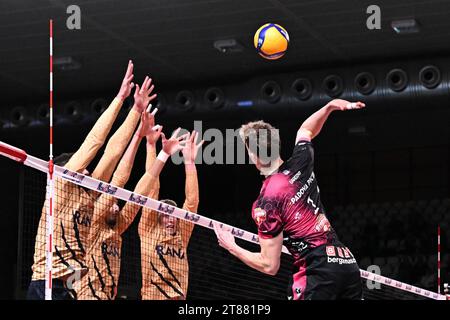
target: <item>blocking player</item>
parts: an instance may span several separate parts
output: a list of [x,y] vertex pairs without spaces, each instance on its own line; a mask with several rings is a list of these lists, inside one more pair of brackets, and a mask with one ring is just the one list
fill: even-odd
[[[54,227],[53,243],[54,247],[52,278],[52,296],[54,300],[75,298],[75,293],[71,287],[72,282],[77,280],[87,273],[87,267],[85,262],[86,242],[91,224],[94,204],[98,195],[65,180],[57,178],[55,182]],[[74,172],[88,174],[86,169],[104,143],[119,112],[124,101],[129,95],[133,87],[133,64],[130,60],[118,94],[111,104],[99,118],[78,150],[73,154],[64,154],[56,158],[54,163]],[[141,89],[136,85],[135,102],[126,119],[109,141],[102,157],[92,174],[94,178],[104,181],[108,181],[135,129],[141,114],[147,106],[148,102],[154,99],[156,95],[149,96],[154,88],[150,79],[146,77]],[[44,204],[36,237],[32,280],[28,289],[27,298],[35,300],[45,299],[46,223],[46,210],[47,204]]]
[[[144,114],[142,125],[138,130],[114,174],[111,184],[115,187],[123,187],[129,177],[139,143],[143,137],[147,136],[147,152],[146,171],[136,186],[133,192],[135,199],[126,203],[124,207],[120,210],[114,198],[108,194],[103,194],[97,202],[94,211],[94,217],[89,239],[90,246],[87,252],[86,261],[89,267],[89,273],[81,280],[81,288],[78,295],[79,299],[102,300],[111,300],[116,298],[120,270],[122,235],[133,221],[140,208],[138,204],[140,195],[154,194],[155,181],[164,164],[159,160],[155,165],[156,151],[155,145],[161,134],[162,126],[155,131],[149,129],[155,124],[152,115]],[[176,138],[176,133],[168,140],[163,139],[163,150],[169,154],[173,154],[183,146],[186,140],[187,136]]]
[[[180,220],[170,215],[170,207],[167,207],[168,214],[161,214],[144,208],[139,225],[139,233],[141,244],[141,255],[142,283],[141,296],[143,300],[185,300],[187,291],[189,271],[187,249],[194,226],[191,222]],[[186,145],[182,150],[185,166],[186,179],[185,184],[185,192],[186,196],[183,209],[194,213],[198,210],[199,196],[199,190],[195,160],[199,149],[204,141],[196,143],[198,133],[193,131],[187,141]],[[161,200],[166,204],[177,207],[176,203],[172,200]],[[158,199],[159,191],[153,195]]]

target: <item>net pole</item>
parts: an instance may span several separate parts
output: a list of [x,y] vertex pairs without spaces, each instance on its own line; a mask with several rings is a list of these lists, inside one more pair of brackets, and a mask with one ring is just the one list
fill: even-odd
[[437,275],[438,287],[438,291],[439,295],[441,292],[441,288],[440,290],[441,285],[440,276],[441,267],[440,258],[440,250],[441,252],[440,243],[440,227],[438,224],[438,242],[437,251],[438,249],[437,256],[437,268],[438,266]]
[[52,300],[52,272],[53,250],[52,239],[53,241],[53,198],[54,194],[53,159],[53,20],[50,18],[49,25],[49,59],[50,57],[49,91],[49,152],[48,173],[47,178],[48,182],[47,199],[48,202],[46,222],[46,265],[45,292],[45,300]]

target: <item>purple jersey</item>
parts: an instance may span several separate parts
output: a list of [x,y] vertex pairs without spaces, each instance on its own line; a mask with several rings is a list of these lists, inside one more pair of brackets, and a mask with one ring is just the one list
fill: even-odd
[[294,264],[299,266],[303,257],[314,248],[331,242],[337,238],[325,215],[325,211],[321,202],[317,181],[313,171],[314,153],[311,141],[299,141],[294,148],[292,157],[281,166],[277,172],[266,178],[264,182],[259,196],[253,205],[252,215],[258,227],[259,237],[265,239],[275,237],[283,231],[284,243],[294,257]]

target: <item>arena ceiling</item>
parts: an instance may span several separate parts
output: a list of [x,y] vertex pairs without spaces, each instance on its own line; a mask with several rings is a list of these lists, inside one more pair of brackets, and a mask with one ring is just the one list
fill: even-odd
[[[450,0],[380,0],[375,3],[381,7],[382,30],[368,30],[366,26],[366,8],[374,1],[360,0],[141,0],[128,1],[108,0],[20,0],[2,0],[0,4],[0,82],[3,103],[45,101],[48,95],[48,19],[53,17],[55,26],[54,58],[72,58],[79,68],[71,71],[55,70],[55,95],[61,98],[116,91],[128,59],[134,59],[138,80],[149,72],[161,88],[176,85],[189,86],[197,82],[232,81],[257,74],[345,64],[437,54],[444,55],[450,52]],[[278,61],[266,61],[257,55],[253,47],[253,34],[258,27],[267,22],[277,22],[288,30],[291,40],[290,47],[285,57]],[[401,35],[395,33],[390,26],[392,19],[415,18],[420,25],[420,33]],[[75,3],[81,8],[81,30],[66,29],[67,7]],[[214,40],[236,39],[243,49],[240,53],[225,54],[214,48]]]

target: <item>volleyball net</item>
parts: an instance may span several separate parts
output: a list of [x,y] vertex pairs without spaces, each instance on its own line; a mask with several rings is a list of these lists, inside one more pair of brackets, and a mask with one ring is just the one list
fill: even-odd
[[[4,143],[0,143],[0,154],[24,164],[20,179],[23,190],[20,195],[21,217],[19,223],[19,256],[17,270],[18,287],[17,298],[24,298],[31,279],[45,280],[45,251],[50,244],[53,248],[52,278],[63,278],[69,284],[73,297],[80,299],[199,299],[285,299],[293,260],[284,246],[280,269],[276,276],[267,276],[248,267],[217,245],[217,240],[212,228],[215,223],[231,229],[239,245],[253,251],[259,251],[258,235],[187,210],[167,201],[163,202],[92,178],[54,165],[54,182],[55,208],[53,242],[49,244],[45,235],[46,217],[48,213],[48,163]],[[376,274],[361,269],[365,299],[424,299],[445,300],[446,296]],[[53,282],[53,289],[60,285],[57,280]]]

